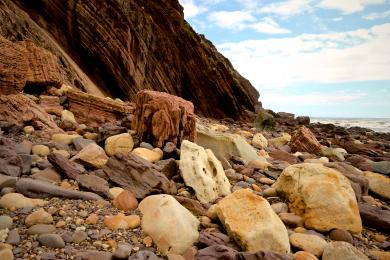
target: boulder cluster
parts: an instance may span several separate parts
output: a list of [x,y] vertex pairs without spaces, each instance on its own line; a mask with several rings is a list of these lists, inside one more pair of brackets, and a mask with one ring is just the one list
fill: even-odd
[[350,259],[389,259],[390,201],[390,136],[359,128],[345,129],[331,125],[311,124],[307,118],[296,119],[289,113],[275,115],[274,129],[262,130],[253,126],[262,124],[260,117],[256,117],[257,122],[243,122],[226,119],[218,121],[196,116],[192,102],[164,93],[147,90],[138,92],[135,103],[94,96],[77,90],[67,85],[57,86],[42,78],[38,81],[46,86],[33,95],[0,87],[0,259],[186,259],[260,259],[320,259],[327,260]]

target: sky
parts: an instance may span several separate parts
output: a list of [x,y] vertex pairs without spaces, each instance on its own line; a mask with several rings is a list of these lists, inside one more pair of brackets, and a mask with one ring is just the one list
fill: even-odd
[[217,48],[225,56],[230,60],[237,71],[251,82],[260,94],[260,100],[264,107],[278,112],[282,111],[318,117],[390,118],[390,0],[287,0],[279,1],[257,0],[179,0],[184,8],[185,18],[197,32],[205,35]]

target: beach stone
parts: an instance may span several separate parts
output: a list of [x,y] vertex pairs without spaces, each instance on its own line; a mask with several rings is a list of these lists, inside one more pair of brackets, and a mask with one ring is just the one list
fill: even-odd
[[109,189],[109,197],[110,199],[114,199],[125,190],[123,188],[117,187],[112,187],[114,188]]
[[48,202],[41,199],[31,199],[26,197],[21,194],[17,193],[10,193],[3,195],[0,200],[0,207],[9,209],[10,208],[32,208],[38,206],[43,206],[47,204]]
[[99,220],[99,216],[97,214],[93,213],[89,215],[85,221],[85,223],[89,225],[93,225],[97,224]]
[[390,230],[390,210],[383,210],[374,206],[372,206],[366,203],[359,203],[359,209],[362,220],[364,224],[364,225],[375,228],[382,231],[389,232]]
[[304,251],[299,251],[294,254],[294,260],[318,260],[318,258],[314,255],[308,252]]
[[8,236],[6,242],[8,244],[18,246],[20,243],[20,237],[19,232],[17,228],[16,228],[12,230],[8,233]]
[[156,256],[153,252],[145,250],[142,250],[132,255],[127,259],[130,260],[161,260],[162,258]]
[[92,143],[95,143],[95,141],[81,137],[77,137],[77,138],[72,139],[72,142],[77,151],[79,151],[86,147],[88,145]]
[[6,187],[13,187],[15,184],[17,180],[17,178],[16,177],[0,174],[0,189],[2,189]]
[[6,249],[1,249],[0,252],[0,259],[3,260],[12,260],[14,259],[14,255],[11,249],[5,248]]
[[[345,153],[339,149],[338,148],[324,147],[324,145],[321,149],[321,153],[322,155],[328,157],[326,158],[332,159],[336,161],[341,161],[339,162],[345,161],[345,159],[344,154],[348,154],[345,152]],[[344,150],[343,148],[342,150]]]
[[33,126],[26,126],[23,128],[23,132],[27,135],[29,135],[33,133],[35,129],[34,128]]
[[49,147],[48,147],[44,145],[33,145],[32,148],[32,154],[37,155],[43,157],[44,157],[50,154],[50,150]]
[[379,162],[373,162],[372,165],[372,169],[374,172],[381,173],[386,175],[390,174],[390,161],[381,161]]
[[76,120],[73,113],[71,111],[67,110],[63,110],[61,113],[61,121],[63,122],[67,122],[65,121],[75,124],[77,124]]
[[274,146],[274,147],[279,148],[289,143],[291,139],[291,135],[287,133],[282,133],[281,136],[274,138],[268,140],[268,142]]
[[265,160],[261,159],[262,160],[255,160],[249,161],[247,165],[246,166],[254,169],[255,170],[265,170],[270,166],[272,165]]
[[102,148],[95,143],[91,143],[85,147],[77,154],[70,160],[74,161],[79,162],[88,166],[96,168],[101,168],[107,163],[108,159],[108,158],[103,148]]
[[323,252],[322,259],[323,260],[338,260],[342,259],[355,260],[368,260],[369,258],[356,248],[350,244],[346,242],[339,241],[337,242],[331,242],[326,245]]
[[378,174],[373,172],[365,171],[364,173],[365,177],[369,180],[369,190],[375,194],[387,200],[390,200],[390,178],[385,176],[381,174]]
[[295,164],[299,162],[298,158],[291,154],[287,152],[283,151],[279,149],[274,149],[269,152],[269,156],[273,159],[279,161],[287,162],[289,164]]
[[280,218],[286,225],[291,227],[304,226],[304,222],[302,217],[294,214],[295,213],[280,213],[279,216]]
[[227,178],[220,162],[214,155],[210,149],[204,149],[194,143],[184,140],[181,145],[180,163],[179,164],[180,173],[183,178],[186,185],[189,186],[195,190],[196,196],[200,202],[205,203],[211,202],[220,196],[224,196],[230,194],[231,186]]
[[290,253],[290,245],[287,230],[283,223],[272,209],[268,202],[263,198],[254,194],[250,189],[241,189],[227,196],[217,203],[215,209],[217,216],[227,231],[230,237],[236,241],[244,251],[250,251],[269,250],[282,253]]
[[108,137],[105,141],[105,150],[108,156],[112,156],[116,154],[117,153],[123,153],[125,154],[129,152],[133,149],[134,143],[132,137],[129,133],[125,133],[121,134]]
[[151,237],[158,248],[164,255],[169,253],[182,254],[196,242],[197,242],[199,237],[198,228],[200,223],[198,219],[189,211],[181,205],[170,195],[153,195],[145,198],[139,205],[139,209],[143,215],[142,222],[142,230]]
[[138,206],[138,202],[133,193],[126,190],[124,190],[117,196],[115,198],[112,203],[117,208],[121,210],[128,211],[135,210]]
[[13,221],[12,218],[7,215],[1,215],[0,218],[0,230],[3,229],[7,229],[5,228],[11,229],[13,225]]
[[370,255],[375,257],[380,260],[389,260],[390,258],[390,252],[386,252],[377,250],[370,250],[369,253]]
[[81,137],[80,135],[76,134],[69,135],[67,134],[53,134],[51,140],[58,143],[63,144],[69,145],[70,144],[73,142],[73,139]]
[[132,229],[136,228],[140,225],[141,221],[139,216],[138,215],[134,215],[126,216],[122,213],[118,213],[117,215],[113,216],[106,216],[104,220],[104,224],[109,228],[113,230],[122,229]]
[[39,209],[35,211],[27,216],[25,220],[25,224],[29,227],[36,224],[49,224],[53,222],[53,217],[47,212],[43,209]]
[[252,140],[252,144],[255,148],[262,149],[267,148],[268,146],[268,140],[260,133],[258,133],[254,135]]
[[197,200],[181,196],[175,196],[175,198],[182,206],[186,208],[190,211],[195,215],[199,216],[203,216],[207,215],[207,209]]
[[92,191],[98,194],[103,195],[107,195],[109,191],[109,186],[108,182],[104,179],[95,175],[89,174],[83,174],[77,176],[76,180],[80,186],[84,188]]
[[41,245],[43,245],[52,248],[63,248],[65,247],[65,243],[59,234],[42,234],[37,237],[37,239]]
[[73,233],[72,238],[73,242],[77,244],[82,242],[88,238],[88,236],[86,232],[81,230],[77,230]]
[[53,150],[53,153],[59,154],[63,156],[67,159],[71,158],[70,157],[70,153],[68,151],[64,150]]
[[286,203],[280,202],[278,202],[273,204],[272,203],[271,207],[273,211],[277,214],[282,213],[287,213],[288,211],[288,207]]
[[36,225],[32,225],[27,231],[27,234],[32,235],[39,235],[44,234],[51,233],[55,232],[56,228],[54,225],[42,224],[34,224]]
[[311,129],[304,127],[306,126],[301,126],[298,130],[292,137],[290,142],[289,145],[291,147],[291,151],[294,152],[307,152],[313,154],[320,155],[322,152],[322,147],[320,143],[318,141],[315,136],[310,130]]
[[280,196],[288,200],[291,211],[304,218],[305,226],[320,231],[329,231],[335,228],[344,229],[356,233],[362,232],[362,225],[354,192],[347,178],[337,171],[319,164],[302,163],[290,166],[284,170],[273,186],[277,191]]
[[351,234],[347,231],[342,229],[335,229],[331,231],[329,235],[330,239],[334,240],[335,241],[342,241],[347,242],[351,244],[353,243],[353,238]]
[[294,233],[289,237],[291,245],[304,251],[311,253],[316,256],[320,257],[322,254],[324,249],[327,244],[327,242],[323,239],[315,235],[306,234],[298,233]]
[[35,179],[51,182],[55,182],[57,183],[61,182],[61,175],[55,171],[55,169],[54,169],[50,167],[47,168],[32,175],[30,176]]
[[127,259],[130,255],[133,249],[133,246],[129,244],[124,242],[120,242],[113,255],[115,259],[116,258],[123,259]]
[[145,142],[141,142],[139,146],[142,148],[147,148],[145,149],[153,150],[154,149],[153,145],[152,145],[149,143]]
[[159,148],[155,148],[152,150],[150,150],[146,148],[142,148],[138,147],[140,148],[135,148],[132,152],[132,154],[136,155],[150,162],[156,162],[162,159],[163,155],[163,153],[161,149]]

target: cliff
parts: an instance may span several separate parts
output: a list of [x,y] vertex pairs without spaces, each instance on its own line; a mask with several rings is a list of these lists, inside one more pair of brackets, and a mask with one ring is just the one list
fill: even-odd
[[48,50],[58,57],[67,83],[92,94],[117,98],[133,101],[137,92],[143,89],[151,89],[171,93],[193,102],[198,115],[218,118],[227,117],[238,118],[244,110],[254,111],[259,95],[252,85],[235,70],[229,61],[218,52],[211,42],[195,32],[184,19],[183,10],[177,0],[150,1],[142,0],[73,1],[51,0],[30,1],[14,0],[0,0],[0,35],[12,41],[30,40],[38,46]]

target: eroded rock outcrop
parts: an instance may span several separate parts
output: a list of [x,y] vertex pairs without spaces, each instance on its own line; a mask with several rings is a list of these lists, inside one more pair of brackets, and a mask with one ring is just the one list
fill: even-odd
[[293,152],[307,152],[319,155],[320,153],[321,155],[321,145],[318,141],[313,133],[309,129],[304,126],[302,126],[291,138],[290,144],[289,144]]

